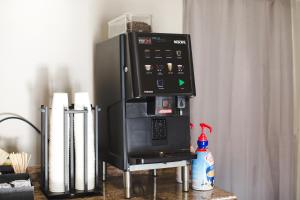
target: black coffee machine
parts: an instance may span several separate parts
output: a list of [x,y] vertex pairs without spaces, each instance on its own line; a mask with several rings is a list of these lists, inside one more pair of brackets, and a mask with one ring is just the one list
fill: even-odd
[[101,150],[100,154],[103,161],[103,176],[105,180],[105,161],[124,171],[125,194],[126,198],[130,198],[130,172],[140,170],[153,170],[170,167],[183,167],[183,190],[188,191],[188,173],[187,164],[194,155],[190,153],[190,107],[189,98],[196,95],[194,79],[191,44],[189,34],[142,33],[133,32],[123,34],[98,44],[95,51],[95,66],[94,75],[96,104],[100,106],[102,110],[100,118],[100,138]]

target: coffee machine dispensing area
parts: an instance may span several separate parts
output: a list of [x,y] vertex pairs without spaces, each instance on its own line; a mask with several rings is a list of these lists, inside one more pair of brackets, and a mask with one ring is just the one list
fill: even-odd
[[99,154],[103,163],[102,167],[103,177],[105,181],[105,163],[108,163],[124,171],[125,198],[130,198],[130,172],[141,170],[152,170],[156,175],[156,169],[175,167],[182,167],[183,190],[188,192],[188,163],[194,156],[190,151],[190,97],[196,96],[190,37],[186,34],[172,34],[131,32],[126,34],[122,34],[96,45],[95,54],[95,65],[94,76],[96,104],[103,108],[99,118],[101,126],[100,131],[100,150]]

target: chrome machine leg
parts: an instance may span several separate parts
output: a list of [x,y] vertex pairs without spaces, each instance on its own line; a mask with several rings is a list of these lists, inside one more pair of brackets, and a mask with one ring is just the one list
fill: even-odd
[[153,200],[156,200],[157,198],[157,177],[154,177],[153,180]]
[[152,172],[153,177],[157,177],[157,170],[155,169],[153,169]]
[[131,192],[130,194],[131,188],[131,184],[130,175],[130,171],[125,171],[123,176],[124,184],[125,194],[125,198],[128,199],[131,197]]
[[182,167],[182,177],[183,185],[182,189],[183,187],[183,192],[188,192],[189,190],[189,182],[188,178],[189,180],[188,176],[189,174],[188,169],[188,165],[186,165]]
[[106,181],[106,163],[104,160],[102,163],[102,181]]

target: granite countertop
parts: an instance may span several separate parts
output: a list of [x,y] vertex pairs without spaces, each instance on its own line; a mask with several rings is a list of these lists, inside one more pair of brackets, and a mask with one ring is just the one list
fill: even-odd
[[[237,199],[233,194],[225,191],[217,187],[210,191],[203,192],[190,189],[188,193],[182,191],[182,184],[176,183],[176,169],[162,169],[158,171],[158,176],[155,178],[147,173],[149,172],[132,173],[132,199],[137,200],[147,199],[172,200],[176,199],[180,200],[191,199],[204,200],[208,199],[219,200],[228,200]],[[97,196],[86,198],[81,198],[79,199],[94,200],[107,200],[124,199],[123,178],[121,171],[109,165],[108,170],[108,176],[106,182],[102,183],[103,191],[103,196]],[[35,200],[39,200],[46,199],[39,187],[39,167],[30,167],[29,171],[33,184],[35,187]]]

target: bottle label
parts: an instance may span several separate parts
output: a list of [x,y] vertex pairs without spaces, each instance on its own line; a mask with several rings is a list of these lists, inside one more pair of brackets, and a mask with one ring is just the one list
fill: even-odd
[[192,163],[192,185],[193,189],[198,190],[209,190],[213,189],[214,183],[214,160],[212,154],[209,152],[197,152],[197,159],[193,160]]

